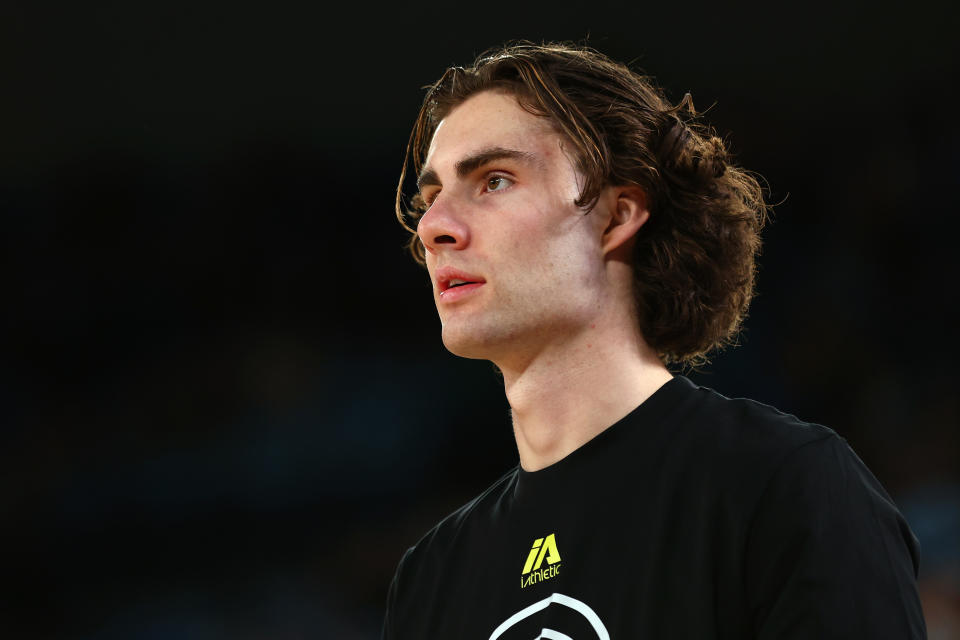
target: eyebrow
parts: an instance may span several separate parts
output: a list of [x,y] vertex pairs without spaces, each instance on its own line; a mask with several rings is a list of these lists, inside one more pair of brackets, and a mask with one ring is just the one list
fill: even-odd
[[[459,178],[463,178],[469,175],[479,168],[491,162],[507,159],[518,160],[526,164],[541,165],[539,157],[530,152],[500,147],[491,147],[472,154],[458,161],[455,166],[456,173]],[[431,167],[424,167],[419,176],[417,182],[418,189],[428,185],[438,185],[442,184],[436,172]]]

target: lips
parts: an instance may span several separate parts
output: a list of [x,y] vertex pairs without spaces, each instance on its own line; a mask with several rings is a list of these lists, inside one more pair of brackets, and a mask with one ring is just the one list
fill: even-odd
[[436,285],[439,295],[445,299],[459,297],[482,286],[486,281],[483,277],[455,269],[451,267],[443,267],[435,273]]

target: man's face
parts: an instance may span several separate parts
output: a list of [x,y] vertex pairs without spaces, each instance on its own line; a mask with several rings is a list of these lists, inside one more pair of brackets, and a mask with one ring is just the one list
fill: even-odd
[[488,91],[475,95],[456,107],[440,123],[432,139],[420,181],[421,195],[429,205],[418,226],[440,318],[444,343],[451,352],[465,357],[489,359],[501,365],[530,359],[551,345],[570,339],[585,328],[600,307],[603,290],[603,257],[596,215],[586,213],[574,204],[580,193],[581,177],[565,150],[563,138],[552,127],[549,120],[526,112],[510,94]]

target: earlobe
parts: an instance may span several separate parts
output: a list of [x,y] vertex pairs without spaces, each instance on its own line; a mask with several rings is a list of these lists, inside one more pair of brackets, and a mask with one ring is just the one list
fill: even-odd
[[627,186],[623,187],[616,187],[613,194],[615,198],[609,223],[603,235],[602,244],[604,253],[607,254],[630,242],[642,226],[646,223],[650,216],[647,206],[646,193],[639,186]]

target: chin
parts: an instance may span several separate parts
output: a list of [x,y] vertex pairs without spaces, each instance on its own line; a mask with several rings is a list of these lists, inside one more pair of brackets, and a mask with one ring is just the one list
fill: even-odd
[[472,359],[489,359],[483,346],[476,340],[468,336],[458,335],[450,335],[451,332],[443,331],[442,336],[442,340],[445,347],[450,353],[460,357]]
[[493,360],[498,346],[506,342],[503,332],[491,331],[489,327],[466,326],[462,323],[447,322],[443,325],[442,334],[442,340],[446,349],[453,354],[464,358]]

